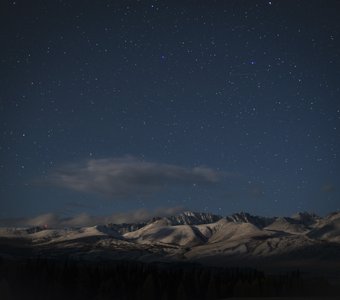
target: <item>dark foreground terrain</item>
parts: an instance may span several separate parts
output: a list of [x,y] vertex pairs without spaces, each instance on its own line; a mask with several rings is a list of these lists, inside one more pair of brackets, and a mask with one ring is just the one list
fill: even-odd
[[90,262],[66,260],[50,260],[36,258],[38,259],[12,260],[0,260],[0,295],[2,300],[23,299],[33,300],[60,299],[84,300],[91,299],[103,300],[108,299],[222,299],[236,297],[328,297],[340,295],[340,287],[333,284],[321,276],[312,278],[305,276],[298,270],[280,274],[270,274],[250,268],[225,268],[211,267],[189,263],[147,263],[131,261]]

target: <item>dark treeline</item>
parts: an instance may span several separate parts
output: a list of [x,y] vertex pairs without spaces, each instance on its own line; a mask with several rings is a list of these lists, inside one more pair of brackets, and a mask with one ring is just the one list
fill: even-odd
[[340,293],[324,279],[303,279],[299,271],[296,271],[282,275],[268,275],[255,269],[239,268],[215,268],[194,264],[187,264],[145,263],[133,261],[107,262],[78,262],[69,260],[63,261],[40,259],[21,261],[0,261],[0,299],[4,300],[11,299],[33,299],[38,300],[55,299],[92,300],[119,299],[219,299],[238,296],[331,296]]

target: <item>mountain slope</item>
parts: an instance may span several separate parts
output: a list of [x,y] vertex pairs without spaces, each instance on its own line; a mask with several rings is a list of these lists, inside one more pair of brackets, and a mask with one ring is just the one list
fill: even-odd
[[182,246],[192,246],[204,243],[205,239],[203,235],[192,226],[186,225],[178,225],[172,226],[166,225],[165,226],[161,219],[160,222],[156,222],[148,225],[136,231],[124,234],[124,238],[134,241],[138,243],[155,243],[172,244]]
[[308,231],[308,227],[302,223],[297,220],[291,218],[283,217],[278,217],[280,218],[276,218],[274,222],[265,227],[266,231],[267,230],[281,231],[293,234],[303,233],[307,231]]
[[340,212],[336,212],[329,215],[324,218],[325,219],[320,219],[317,225],[317,226],[308,233],[308,237],[315,239],[318,239],[331,242],[339,242],[340,244]]

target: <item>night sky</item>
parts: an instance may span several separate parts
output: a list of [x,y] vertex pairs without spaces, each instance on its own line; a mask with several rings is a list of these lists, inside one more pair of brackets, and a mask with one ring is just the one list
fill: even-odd
[[48,213],[71,216],[84,213],[95,216],[140,211],[149,212],[174,211],[184,209],[209,212],[225,215],[240,211],[263,215],[290,215],[298,211],[314,212],[321,215],[340,208],[340,170],[339,166],[340,130],[340,1],[135,1],[19,1],[2,1],[0,12],[1,32],[0,69],[0,219],[32,217]]

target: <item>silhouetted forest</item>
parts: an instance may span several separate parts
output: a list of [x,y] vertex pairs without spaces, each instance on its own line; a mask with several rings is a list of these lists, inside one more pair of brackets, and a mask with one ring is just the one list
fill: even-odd
[[196,264],[158,263],[145,263],[133,261],[88,262],[67,260],[63,261],[58,260],[34,259],[35,260],[15,261],[0,260],[0,300],[15,299],[30,299],[41,300],[52,299],[95,300],[118,299],[220,299],[238,296],[330,296],[339,294],[339,290],[332,286],[325,279],[304,279],[298,270],[293,272],[279,275],[269,275],[251,268],[223,268],[209,267]]

